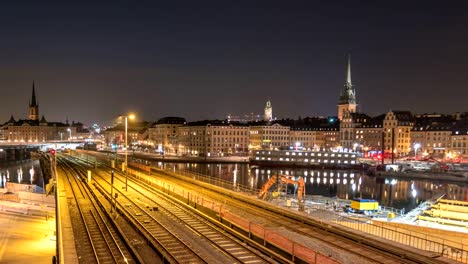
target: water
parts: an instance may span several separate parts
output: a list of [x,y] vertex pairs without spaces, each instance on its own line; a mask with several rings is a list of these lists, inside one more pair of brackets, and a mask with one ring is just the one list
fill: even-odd
[[28,160],[20,162],[16,162],[0,163],[0,187],[4,188],[7,181],[8,182],[24,184],[30,184],[38,186],[39,188],[43,188],[44,182],[39,160]]
[[[410,210],[416,207],[420,203],[445,193],[445,198],[450,199],[468,201],[468,184],[463,184],[449,183],[438,180],[431,181],[425,180],[407,180],[387,178],[385,179],[368,176],[359,171],[318,170],[285,168],[274,168],[251,166],[247,164],[207,164],[185,163],[162,163],[160,162],[156,164],[161,168],[171,168],[175,167],[180,170],[186,170],[232,182],[233,184],[245,186],[254,189],[260,189],[263,185],[274,174],[282,174],[289,175],[293,177],[304,177],[306,185],[306,195],[320,195],[326,197],[336,197],[341,199],[364,198],[377,200],[381,205],[401,209]],[[293,185],[289,185],[288,192],[293,193],[295,192]]]

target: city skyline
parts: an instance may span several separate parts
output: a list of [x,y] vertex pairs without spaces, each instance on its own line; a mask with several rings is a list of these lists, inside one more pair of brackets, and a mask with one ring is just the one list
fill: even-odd
[[320,4],[302,2],[305,6],[284,6],[277,2],[257,7],[217,3],[156,6],[124,4],[87,6],[83,4],[70,7],[44,4],[21,7],[11,4],[2,8],[4,42],[0,46],[4,54],[0,67],[0,83],[3,93],[0,105],[0,120],[5,123],[13,113],[15,118],[26,118],[31,84],[35,81],[38,103],[48,120],[63,121],[67,118],[87,124],[98,123],[110,124],[111,119],[119,114],[134,111],[140,119],[153,120],[166,116],[181,116],[190,121],[223,118],[228,114],[262,113],[265,102],[270,99],[277,118],[336,115],[337,102],[346,79],[346,53],[352,53],[353,86],[356,90],[358,111],[373,115],[385,113],[390,109],[411,111],[415,113],[439,112],[443,113],[464,112],[464,100],[468,95],[466,69],[468,63],[467,38],[463,31],[467,24],[465,2],[455,2],[450,6],[442,6],[430,1],[424,5],[396,3],[385,7],[366,4]]

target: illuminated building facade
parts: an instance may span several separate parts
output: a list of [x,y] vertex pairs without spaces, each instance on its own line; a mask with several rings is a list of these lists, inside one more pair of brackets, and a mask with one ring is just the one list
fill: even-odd
[[383,122],[384,136],[384,145],[385,153],[392,153],[393,151],[395,157],[405,156],[409,154],[411,150],[411,140],[410,133],[414,123],[413,115],[408,111],[391,111],[387,113]]
[[272,149],[289,146],[290,141],[289,137],[290,127],[288,126],[284,126],[278,123],[272,125],[264,124],[257,124],[253,123],[250,127],[249,138],[250,145],[250,149]]
[[150,127],[148,129],[148,141],[152,143],[150,144],[155,147],[157,151],[163,152],[169,154],[178,154],[178,135],[177,131],[178,127],[182,126],[186,124],[186,119],[179,117],[165,117],[160,119]]
[[178,143],[178,153],[185,155],[208,156],[217,156],[240,155],[248,154],[249,136],[249,126],[242,124],[235,124],[217,120],[211,120],[209,121],[203,121],[187,123],[187,125],[177,127],[179,140]]
[[23,119],[15,120],[13,116],[0,127],[0,140],[8,142],[28,143],[52,141],[53,140],[60,140],[64,134],[68,140],[69,137],[69,129],[75,129],[77,128],[72,128],[67,124],[59,122],[48,122],[43,115],[41,119],[39,119],[39,106],[37,102],[34,82],[33,82],[31,99],[28,106],[28,119]]

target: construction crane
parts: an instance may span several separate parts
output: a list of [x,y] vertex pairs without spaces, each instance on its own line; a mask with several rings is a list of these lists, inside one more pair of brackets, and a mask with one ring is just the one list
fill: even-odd
[[273,175],[263,186],[258,195],[258,197],[264,200],[267,198],[267,195],[270,188],[274,185],[278,183],[282,183],[298,185],[298,189],[297,194],[299,204],[301,208],[303,208],[305,191],[305,185],[304,180],[301,176],[297,181],[289,178],[289,176],[285,175]]

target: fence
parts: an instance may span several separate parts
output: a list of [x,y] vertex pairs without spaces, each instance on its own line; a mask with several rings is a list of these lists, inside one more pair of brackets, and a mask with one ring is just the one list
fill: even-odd
[[[325,210],[321,207],[308,205],[308,214],[320,215],[320,219],[325,219],[350,228],[379,237],[413,247],[425,251],[432,252],[436,255],[444,256],[463,263],[468,263],[468,247],[461,243],[419,232],[415,232],[407,229],[385,226],[378,222],[365,219],[359,219],[345,216]],[[200,181],[224,188],[230,190],[244,193],[250,195],[256,195],[259,190],[227,181],[185,170],[179,170],[174,167],[172,168],[166,168],[165,170],[175,174],[181,175],[192,178],[194,180]],[[147,178],[147,181],[155,181],[149,175],[151,170],[146,165],[140,164],[136,167],[140,169],[149,172],[143,173],[129,169],[128,171],[142,178]],[[196,203],[200,202],[200,196],[187,193],[182,193],[183,197],[187,196],[187,199]],[[215,209],[213,201],[210,208]],[[201,201],[208,202],[202,198]]]

